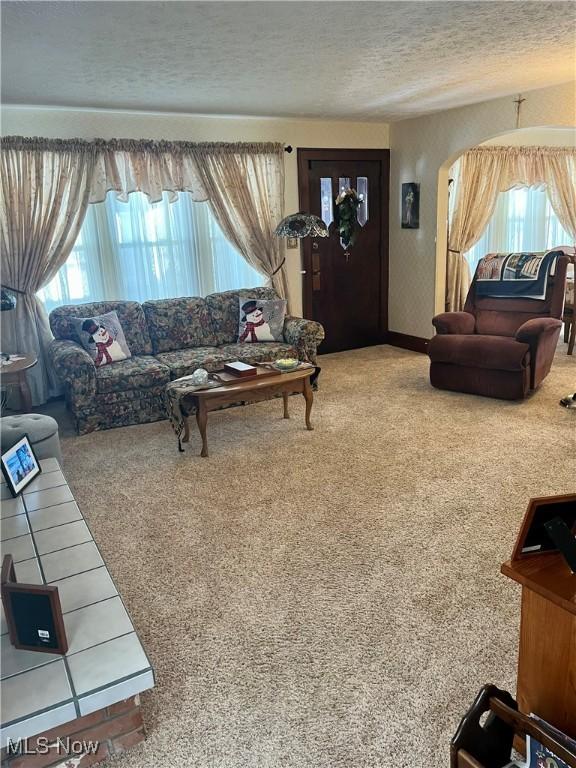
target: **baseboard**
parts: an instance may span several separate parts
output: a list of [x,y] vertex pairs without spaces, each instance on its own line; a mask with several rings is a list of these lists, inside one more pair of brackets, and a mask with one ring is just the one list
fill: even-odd
[[385,343],[389,344],[393,346],[421,353],[426,353],[429,339],[424,338],[401,333],[392,331],[387,331],[385,339]]

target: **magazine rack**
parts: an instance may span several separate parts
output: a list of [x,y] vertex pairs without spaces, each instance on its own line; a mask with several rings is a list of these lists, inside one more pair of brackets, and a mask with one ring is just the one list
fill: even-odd
[[525,738],[528,734],[550,750],[572,768],[576,768],[576,752],[565,746],[536,721],[518,711],[518,706],[510,694],[491,685],[487,685],[479,693],[475,701],[462,720],[451,742],[450,757],[450,768],[503,768],[511,763],[511,753],[515,737]]

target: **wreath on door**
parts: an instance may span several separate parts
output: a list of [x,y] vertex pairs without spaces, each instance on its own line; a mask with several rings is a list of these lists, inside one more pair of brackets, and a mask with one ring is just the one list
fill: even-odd
[[355,189],[349,188],[341,191],[335,201],[334,221],[333,226],[338,232],[341,240],[342,246],[346,249],[353,246],[355,242],[361,226],[358,220],[358,207],[363,203],[363,195],[358,195]]

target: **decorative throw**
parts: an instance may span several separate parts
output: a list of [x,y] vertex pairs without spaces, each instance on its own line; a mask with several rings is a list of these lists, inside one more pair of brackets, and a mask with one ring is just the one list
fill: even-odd
[[563,255],[563,251],[553,250],[543,253],[489,253],[479,262],[476,273],[476,295],[482,297],[511,297],[538,299],[545,299],[548,276],[554,273],[557,258]]
[[189,402],[189,396],[197,391],[220,386],[220,382],[209,381],[202,383],[198,383],[193,374],[172,381],[166,386],[165,393],[167,414],[173,429],[176,434],[178,441],[178,450],[183,453],[182,442],[182,434],[185,428],[185,419],[195,408],[194,404]]
[[132,357],[124,333],[116,311],[112,311],[105,314],[88,318],[74,318],[73,323],[78,337],[82,345],[91,355],[97,367]]
[[240,297],[240,317],[238,343],[249,343],[283,341],[283,330],[287,301],[280,299],[265,300],[249,299]]

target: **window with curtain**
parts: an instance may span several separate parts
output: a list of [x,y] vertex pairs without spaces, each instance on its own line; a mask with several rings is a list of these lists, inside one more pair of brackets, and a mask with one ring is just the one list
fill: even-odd
[[474,274],[478,262],[489,252],[504,252],[541,251],[560,245],[571,245],[572,239],[562,227],[551,206],[544,186],[537,187],[532,186],[512,189],[499,194],[494,213],[482,237],[465,255],[470,267],[471,274]]
[[188,194],[180,193],[176,202],[170,203],[166,192],[161,202],[151,204],[143,193],[131,193],[127,202],[119,201],[114,194],[108,194],[104,202],[90,205],[79,236],[67,261],[54,278],[38,295],[48,312],[60,305],[106,300],[132,300],[142,302],[146,300],[184,296],[203,296],[213,292],[239,288],[247,288],[264,285],[266,278],[250,266],[223,234],[212,213],[208,202],[194,202]]

